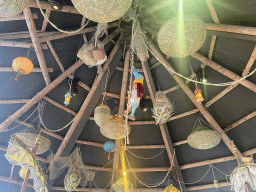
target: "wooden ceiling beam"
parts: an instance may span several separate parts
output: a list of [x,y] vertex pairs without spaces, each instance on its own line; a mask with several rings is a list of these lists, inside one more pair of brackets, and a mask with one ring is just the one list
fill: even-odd
[[[29,48],[33,47],[33,44],[29,42],[25,42],[11,41],[4,41],[0,40],[0,46],[9,47],[14,47],[25,48]],[[42,44],[41,47],[43,49],[48,49],[48,46],[46,44]]]
[[16,120],[20,116],[27,111],[35,104],[44,96],[59,84],[69,75],[72,73],[79,67],[83,64],[81,60],[78,60],[77,62],[63,73],[52,82],[43,89],[36,94],[31,100],[24,105],[17,111],[6,119],[5,121],[0,124],[0,132],[6,130],[9,125]]
[[[184,91],[190,99],[199,110],[200,112],[209,123],[212,127],[215,130],[219,132],[223,141],[233,154],[236,155],[236,152],[232,149],[234,149],[234,146],[229,138],[226,134],[218,124],[207,110],[201,103],[197,102],[196,98],[194,94],[186,84],[174,73],[171,71],[175,71],[174,70],[167,60],[164,57],[161,53],[148,38],[147,38],[146,42],[150,48],[156,56],[160,62],[164,65],[167,70],[178,84]],[[242,155],[240,151],[238,149],[238,154],[241,155]],[[212,63],[208,58],[204,58],[208,60],[208,62]]]
[[[0,72],[15,72],[12,67],[0,67]],[[32,72],[41,72],[43,71],[39,68],[33,68]],[[53,72],[53,68],[47,68],[48,73],[49,72]]]
[[[205,184],[207,185],[195,186],[189,187],[188,186],[187,191],[192,191],[206,189],[215,188],[214,184]],[[223,183],[218,183],[218,187],[224,187],[229,186],[232,184],[229,182],[221,182]]]
[[[0,17],[0,22],[7,21],[23,20],[25,20],[25,16],[22,14],[18,14],[20,15],[17,15],[9,17]],[[37,13],[33,13],[32,16],[33,19],[38,19],[38,14]]]
[[[43,31],[45,31],[47,27],[48,22],[44,17],[43,23],[41,29],[41,31],[45,32]],[[51,10],[53,9],[46,9],[45,15],[48,20],[50,18]]]
[[[5,33],[0,33],[0,38],[1,40],[18,39],[22,39],[31,38],[29,31],[23,31],[19,32],[15,32]],[[45,32],[39,31],[37,30],[38,37],[47,36],[59,34],[61,34],[61,32],[55,31],[49,32]]]
[[39,40],[39,39],[37,35],[36,29],[30,8],[28,7],[23,11],[27,25],[28,28],[30,33],[32,42],[35,49],[36,54],[39,62],[40,67],[42,71],[43,77],[46,84],[47,85],[51,82],[47,69],[47,67],[42,50]]
[[[180,191],[185,192],[186,192],[186,189],[181,172],[179,166],[177,158],[175,155],[175,152],[167,125],[162,123],[159,123],[159,126],[162,136],[165,146],[167,153],[169,158],[170,164],[172,167],[172,171],[176,174],[180,190]],[[142,60],[141,65],[142,63],[142,68],[144,72],[144,75],[146,82],[150,95],[153,105],[156,105],[155,94],[156,96],[156,90],[152,76],[147,62],[145,61],[144,63]],[[170,169],[169,167],[167,171]]]

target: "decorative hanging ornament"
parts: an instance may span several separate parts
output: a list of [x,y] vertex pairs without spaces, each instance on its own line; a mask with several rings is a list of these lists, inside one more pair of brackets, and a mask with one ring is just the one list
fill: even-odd
[[170,185],[166,187],[163,191],[164,192],[180,192],[178,189],[171,184]]
[[218,189],[218,180],[213,180],[214,184],[214,187]]
[[100,127],[104,126],[110,118],[111,111],[107,105],[101,104],[101,105],[95,108],[94,115],[95,123]]
[[27,6],[29,2],[29,0],[1,0],[0,3],[0,17],[9,17],[17,15],[21,13]]
[[70,103],[70,101],[72,97],[70,90],[69,92],[65,94],[65,101],[64,102],[65,106],[69,105]]
[[171,19],[164,24],[159,31],[157,38],[159,46],[162,52],[169,56],[174,57],[179,57],[177,58],[185,57],[194,53],[202,46],[206,38],[206,27],[203,21],[198,17],[191,15],[185,15],[183,18],[179,16]]
[[[133,182],[132,184],[128,179],[127,177],[125,180],[125,176],[123,176],[119,178],[113,185],[113,190],[116,192],[132,192],[134,188]],[[124,182],[127,181],[127,183]],[[128,190],[128,191],[126,190],[127,188]]]
[[28,74],[32,72],[34,67],[34,66],[31,60],[25,57],[18,57],[14,59],[12,63],[12,68],[13,66],[14,72],[15,70],[18,74],[15,80],[18,80],[20,74]]
[[[24,168],[21,167],[20,171],[19,172],[19,176],[23,179],[25,179],[28,169]],[[29,178],[30,180],[30,176],[29,174]]]
[[202,92],[197,86],[194,92],[196,97],[197,102],[202,103],[200,102],[204,101],[204,99],[202,95]]
[[113,152],[114,151],[116,146],[115,147],[115,142],[111,141],[108,141],[104,143],[103,148],[106,152]]
[[119,1],[113,0],[96,0],[98,1],[92,0],[72,0],[72,2],[75,7],[82,15],[91,20],[97,22],[102,23],[106,23],[111,22],[117,20],[123,16],[130,7],[132,3],[132,0],[117,0]]

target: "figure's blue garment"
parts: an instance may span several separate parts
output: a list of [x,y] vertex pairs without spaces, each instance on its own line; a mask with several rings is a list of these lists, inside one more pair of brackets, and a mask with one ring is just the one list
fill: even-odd
[[135,78],[139,79],[143,78],[137,71],[134,67],[133,70],[133,74]]
[[132,106],[131,117],[134,118],[134,115],[136,110],[138,106],[137,104],[133,104]]

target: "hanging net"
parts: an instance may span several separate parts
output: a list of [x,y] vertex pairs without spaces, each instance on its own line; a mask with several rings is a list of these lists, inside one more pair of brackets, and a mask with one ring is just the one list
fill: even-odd
[[170,117],[174,114],[174,107],[173,105],[162,91],[158,91],[156,94],[156,103],[153,108],[152,113],[153,111],[153,117],[155,118],[156,124],[161,123],[166,123]]
[[124,19],[127,23],[128,22],[132,21],[132,34],[131,47],[141,61],[146,61],[149,57],[147,47],[145,40],[145,35],[142,30],[140,26],[140,23],[134,10],[135,9],[130,8],[127,12],[123,17],[123,21]]
[[79,185],[83,188],[87,185],[87,181],[91,181],[94,179],[95,173],[94,171],[89,171],[91,170],[86,169],[83,163],[80,150],[81,149],[77,148],[72,152],[72,154],[67,157],[60,157],[55,161],[53,161],[53,155],[50,155],[48,158],[50,162],[49,171],[50,171],[49,178],[51,180],[55,179],[63,169],[68,167],[69,169],[64,181],[66,191],[70,191],[75,190]]

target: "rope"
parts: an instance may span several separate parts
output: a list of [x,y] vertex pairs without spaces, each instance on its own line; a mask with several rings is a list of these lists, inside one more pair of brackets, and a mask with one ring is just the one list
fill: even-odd
[[129,150],[125,150],[127,151],[132,155],[138,158],[146,160],[155,158],[161,155],[165,150],[164,148],[160,153],[154,156],[147,158],[136,155],[130,151]]
[[54,28],[63,33],[72,34],[77,33],[82,30],[85,26],[87,26],[90,20],[87,21],[83,26],[78,29],[74,31],[67,31],[60,29],[54,24],[50,21],[44,13],[39,2],[39,0],[36,0],[38,7],[45,20],[49,22]]
[[[250,73],[247,75],[243,77],[238,80],[230,82],[222,83],[215,84],[211,83],[197,81],[192,79],[190,79],[184,76],[179,73],[178,74],[175,70],[168,68],[166,68],[167,70],[172,72],[177,75],[187,80],[188,81],[201,84],[205,85],[220,86],[228,86],[239,83],[241,81],[252,75],[256,72],[256,68]],[[148,50],[152,53],[157,60],[162,64],[162,62],[160,60],[153,52],[149,47],[147,44],[147,46]],[[211,62],[213,61],[209,61],[206,65]]]
[[104,91],[102,105],[104,103],[106,94],[107,84],[108,77],[110,73],[109,68],[108,69],[107,74],[105,82],[105,86]]
[[67,124],[63,127],[59,129],[55,130],[52,130],[48,128],[44,125],[43,119],[43,115],[44,105],[46,105],[42,102],[40,102],[38,106],[38,114],[40,123],[44,128],[45,129],[51,132],[56,132],[64,130],[66,128],[75,120],[76,116]]

